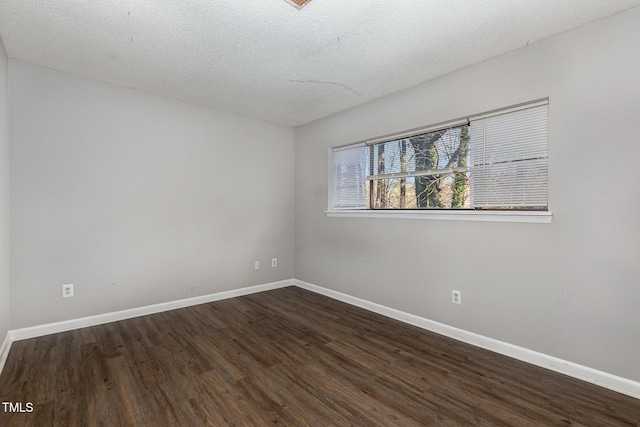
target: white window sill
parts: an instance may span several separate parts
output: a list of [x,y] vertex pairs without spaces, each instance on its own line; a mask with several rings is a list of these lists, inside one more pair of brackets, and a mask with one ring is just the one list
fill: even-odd
[[417,211],[363,210],[336,210],[325,212],[328,217],[366,218],[385,219],[393,218],[398,219],[416,219],[439,220],[472,221],[497,222],[543,223],[551,223],[552,219],[552,212],[494,211]]

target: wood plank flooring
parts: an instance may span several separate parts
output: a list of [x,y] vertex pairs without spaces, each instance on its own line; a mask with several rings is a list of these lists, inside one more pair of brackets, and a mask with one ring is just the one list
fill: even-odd
[[13,343],[0,382],[0,401],[34,403],[32,413],[5,413],[0,406],[0,426],[256,426],[277,425],[300,426],[404,426],[491,425],[529,426],[554,425],[619,426],[640,424],[640,401],[587,383],[452,340],[298,288],[291,287]]

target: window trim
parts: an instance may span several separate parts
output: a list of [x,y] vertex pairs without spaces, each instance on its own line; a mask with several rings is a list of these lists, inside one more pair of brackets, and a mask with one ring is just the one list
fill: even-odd
[[325,212],[326,216],[332,218],[353,218],[443,220],[464,221],[496,222],[535,223],[551,223],[553,215],[549,205],[545,211],[492,210],[474,209],[407,209],[403,210],[385,209],[359,209],[355,210],[343,209],[332,209],[332,201],[334,184],[333,179],[333,152],[337,149],[366,145],[372,146],[379,143],[464,124],[474,120],[478,120],[519,110],[526,108],[549,104],[549,98],[546,97],[505,107],[444,122],[434,124],[349,144],[344,144],[339,146],[329,147],[328,178],[328,206]]
[[446,210],[442,209],[436,210],[385,210],[375,209],[373,210],[331,210],[325,211],[326,216],[332,218],[362,218],[383,219],[440,220],[494,222],[537,223],[552,223],[552,211],[500,211],[478,210]]

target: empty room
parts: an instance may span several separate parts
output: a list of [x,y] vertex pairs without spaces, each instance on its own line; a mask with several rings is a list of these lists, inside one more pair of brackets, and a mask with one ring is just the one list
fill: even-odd
[[253,426],[640,425],[640,169],[635,165],[640,157],[640,0],[409,0],[263,0],[257,1],[161,0],[89,1],[3,0],[0,9],[0,426]]

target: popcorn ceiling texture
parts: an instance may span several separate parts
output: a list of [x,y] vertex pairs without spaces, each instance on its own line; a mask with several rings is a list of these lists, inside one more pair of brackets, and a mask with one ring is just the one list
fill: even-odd
[[187,2],[163,0],[88,1],[84,0],[5,0],[0,3],[0,35],[10,58],[216,108],[289,125],[300,125],[438,77],[459,69],[528,45],[539,40],[639,5],[640,0],[533,0],[529,1],[415,0],[314,0],[299,10],[282,0],[238,1],[191,0]]

